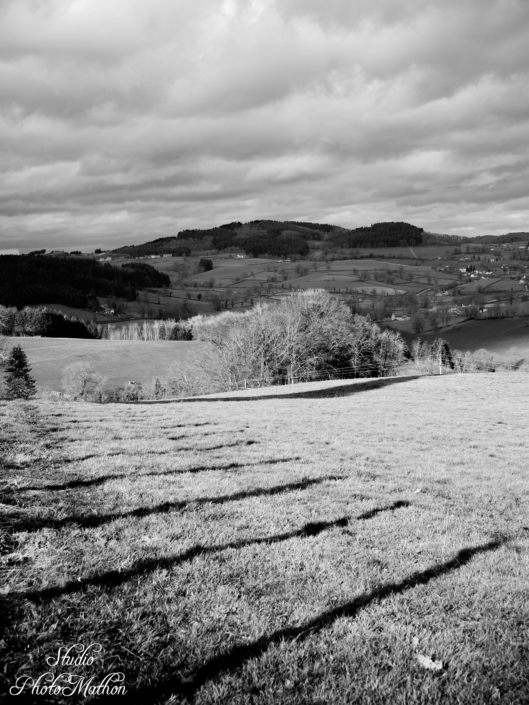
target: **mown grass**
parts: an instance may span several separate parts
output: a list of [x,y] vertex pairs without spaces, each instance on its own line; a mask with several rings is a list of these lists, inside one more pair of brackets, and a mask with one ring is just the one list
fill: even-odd
[[[529,531],[526,428],[529,409],[527,376],[509,374],[422,378],[335,398],[254,400],[131,406],[16,402],[0,404],[3,487],[3,692],[23,674],[39,677],[62,645],[101,643],[103,654],[90,666],[68,669],[99,680],[112,671],[124,671],[128,692],[119,702],[172,703],[527,703],[529,696],[527,584]],[[444,662],[436,673],[420,666],[418,653]]]

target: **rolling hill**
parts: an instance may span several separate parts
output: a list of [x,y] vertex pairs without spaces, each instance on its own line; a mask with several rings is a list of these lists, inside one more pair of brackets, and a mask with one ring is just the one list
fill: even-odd
[[459,244],[463,238],[423,233],[423,229],[403,222],[376,223],[368,227],[349,229],[334,225],[294,221],[254,220],[248,223],[234,222],[207,229],[182,230],[177,237],[160,238],[140,245],[125,246],[114,250],[113,253],[120,256],[141,256],[157,254],[177,254],[188,253],[192,249],[215,250],[237,249],[253,256],[268,254],[272,256],[307,255],[309,251],[309,244],[328,243],[329,246],[343,248],[416,246],[438,244]]

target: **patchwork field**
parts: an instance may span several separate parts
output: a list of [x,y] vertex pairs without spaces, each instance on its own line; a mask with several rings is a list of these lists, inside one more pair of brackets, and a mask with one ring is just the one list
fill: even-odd
[[[28,402],[0,402],[0,441],[3,509],[2,664],[0,693],[23,683],[26,692],[41,674],[61,671],[49,665],[61,647],[95,644],[94,662],[66,669],[99,685],[107,675],[122,672],[127,693],[116,700],[123,703],[332,704],[528,703],[529,697],[529,615],[527,607],[529,485],[527,481],[529,378],[521,373],[420,378],[359,391],[346,397],[123,405]],[[49,702],[85,702],[81,695]]]
[[11,339],[12,344],[20,344],[26,353],[37,385],[45,386],[57,391],[62,389],[62,375],[65,367],[79,361],[91,363],[97,372],[108,378],[107,387],[111,388],[123,386],[132,380],[138,383],[145,383],[157,377],[164,377],[171,366],[176,364],[185,367],[190,359],[194,358],[202,348],[198,341],[121,341],[62,338],[46,338],[29,337]]

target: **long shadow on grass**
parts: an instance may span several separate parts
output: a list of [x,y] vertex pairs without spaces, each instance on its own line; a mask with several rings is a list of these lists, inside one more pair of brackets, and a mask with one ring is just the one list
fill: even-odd
[[[238,501],[249,497],[270,496],[307,488],[313,485],[320,484],[326,481],[342,480],[347,478],[343,476],[327,476],[313,479],[307,478],[297,482],[266,488],[257,488],[253,490],[246,490],[230,495],[192,499],[175,502],[168,502],[150,507],[140,507],[126,512],[101,515],[91,515],[83,517],[66,517],[62,519],[49,519],[21,521],[19,525],[11,523],[10,528],[19,531],[33,531],[45,528],[60,529],[65,527],[76,526],[84,528],[94,528],[122,519],[134,517],[141,518],[185,509],[192,506],[198,506],[209,503],[220,504],[232,501]],[[356,498],[366,499],[364,495],[350,495]]]
[[[227,431],[224,429],[219,430],[203,431],[193,434],[186,433],[176,436],[169,436],[158,433],[154,433],[150,435],[143,433],[141,437],[142,440],[153,441],[174,441],[187,439],[191,440],[196,439],[200,439],[209,436],[217,436],[223,433],[235,433],[244,432],[248,429],[244,428],[245,429],[234,429]],[[108,440],[112,441],[124,441],[135,440],[139,437],[132,433],[130,435],[115,435]],[[65,443],[77,444],[79,442],[77,438],[72,438],[66,437],[61,439]],[[67,431],[66,426],[60,430]],[[168,429],[162,429],[165,430],[173,430],[173,428]]]
[[[23,487],[19,488],[19,492],[28,491],[44,491],[48,490],[59,491],[101,485],[111,480],[124,479],[134,480],[150,476],[154,477],[158,476],[192,474],[210,471],[229,470],[246,467],[265,465],[271,465],[300,460],[302,456],[293,456],[295,457],[265,460],[252,463],[231,462],[227,464],[211,466],[201,465],[188,468],[182,468],[175,470],[160,471],[141,473],[135,473],[108,475],[97,477],[97,478],[73,480],[67,483],[61,483],[36,486]],[[121,454],[108,454],[111,455],[123,455]]]
[[[158,450],[149,451],[143,450],[140,452],[128,452],[125,450],[101,454],[93,453],[78,457],[59,459],[54,460],[51,464],[55,467],[59,467],[96,458],[104,460],[105,459],[115,457],[131,457],[140,458],[146,456],[157,456],[172,455],[174,452],[186,450],[195,450],[194,448],[172,448],[164,451]],[[155,440],[160,437],[153,436],[150,440]],[[207,450],[210,448],[198,448],[197,450]],[[165,437],[160,440],[167,440]],[[196,436],[197,439],[202,436]],[[218,449],[216,447],[212,449]]]
[[[34,601],[53,598],[63,595],[78,592],[92,586],[97,587],[114,588],[132,579],[152,572],[158,569],[168,569],[194,559],[198,556],[218,553],[230,549],[240,549],[245,547],[266,544],[273,544],[296,538],[306,538],[316,536],[323,532],[333,528],[346,528],[352,520],[348,517],[343,517],[332,521],[311,522],[304,525],[301,529],[277,535],[254,539],[240,540],[214,546],[204,546],[199,544],[178,555],[164,558],[148,559],[139,561],[128,569],[121,571],[111,571],[91,577],[70,582],[60,587],[50,588],[34,591],[8,594],[10,599],[22,598]],[[399,508],[409,506],[409,502],[403,501],[397,501],[390,505],[374,509],[358,516],[354,520],[367,520],[380,513],[393,511]]]
[[337,620],[343,618],[353,618],[372,603],[392,596],[401,594],[420,585],[424,585],[441,576],[454,572],[470,562],[474,556],[496,550],[506,543],[507,539],[500,539],[474,547],[468,547],[461,550],[449,561],[436,565],[424,571],[416,572],[398,582],[390,583],[358,596],[354,600],[322,613],[313,619],[298,627],[292,627],[278,630],[251,643],[235,647],[212,658],[188,677],[174,676],[152,685],[129,691],[127,701],[153,702],[164,696],[168,697],[171,695],[192,698],[203,685],[225,673],[236,671],[251,659],[258,658],[272,646],[287,641],[301,641],[330,626]]
[[244,395],[227,397],[218,396],[212,397],[200,397],[180,398],[143,402],[133,402],[134,404],[139,403],[156,404],[202,402],[218,402],[268,400],[276,399],[303,398],[310,399],[346,396],[365,391],[382,388],[390,385],[403,383],[418,379],[420,375],[412,375],[403,377],[381,378],[374,378],[361,382],[356,379],[340,385],[323,389],[303,391],[292,391],[287,393]]
[[[200,432],[199,434],[191,435],[185,433],[177,436],[162,436],[163,440],[169,440],[174,441],[186,439],[199,439],[207,436],[218,435],[224,431],[208,431],[206,432]],[[236,429],[229,432],[234,433],[244,432],[248,429]],[[159,438],[159,436],[156,437]]]
[[[189,446],[172,448],[165,451],[143,451],[139,454],[120,451],[102,454],[90,454],[75,458],[67,458],[54,461],[52,465],[59,467],[77,462],[81,462],[97,458],[103,459],[112,457],[129,456],[140,457],[150,455],[160,456],[173,454],[177,452],[196,451],[204,451],[217,450],[239,446],[249,446],[258,444],[260,441],[250,440],[238,441],[233,443],[214,446],[200,447]],[[188,436],[182,436],[181,438],[191,438]],[[203,436],[194,436],[193,438],[200,438]],[[168,440],[179,440],[174,438]],[[40,489],[38,488],[30,488],[33,489]]]

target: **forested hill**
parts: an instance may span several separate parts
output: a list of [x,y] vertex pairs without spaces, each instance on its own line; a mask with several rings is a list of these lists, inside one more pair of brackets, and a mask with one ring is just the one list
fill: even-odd
[[115,254],[134,256],[158,254],[188,254],[192,250],[238,250],[254,256],[265,254],[273,256],[308,255],[310,246],[317,249],[323,241],[334,247],[349,248],[367,248],[413,246],[436,244],[459,244],[464,238],[425,233],[422,228],[403,222],[384,222],[354,229],[350,229],[328,224],[292,221],[255,220],[247,223],[237,221],[206,229],[190,229],[180,231],[177,237],[162,238],[139,245],[130,245],[114,250]]
[[284,221],[256,220],[248,223],[234,222],[207,229],[180,230],[177,237],[160,238],[143,244],[125,246],[112,251],[116,254],[128,256],[141,256],[157,254],[171,254],[175,255],[188,254],[192,250],[206,250],[213,249],[222,250],[233,248],[244,251],[251,255],[269,254],[275,256],[285,256],[289,254],[307,255],[309,250],[308,241],[324,240],[331,232],[341,232],[343,229],[330,225]]
[[42,255],[38,256],[24,255],[0,255],[0,305],[18,307],[47,303],[58,303],[81,308],[85,307],[92,296],[116,296],[132,300],[136,299],[136,287],[168,286],[170,281],[168,276],[147,265],[128,265],[118,268],[86,258],[78,257],[73,258]]
[[171,254],[175,256],[189,255],[192,249],[199,249],[203,244],[197,240],[185,241],[174,236],[161,238],[152,241],[137,245],[129,245],[114,249],[112,253],[116,255],[134,258],[152,255]]
[[371,248],[384,247],[418,246],[423,244],[423,237],[424,229],[415,226],[405,222],[382,222],[366,227],[362,227],[334,235],[330,239],[335,246],[348,248],[363,247],[373,247]]

